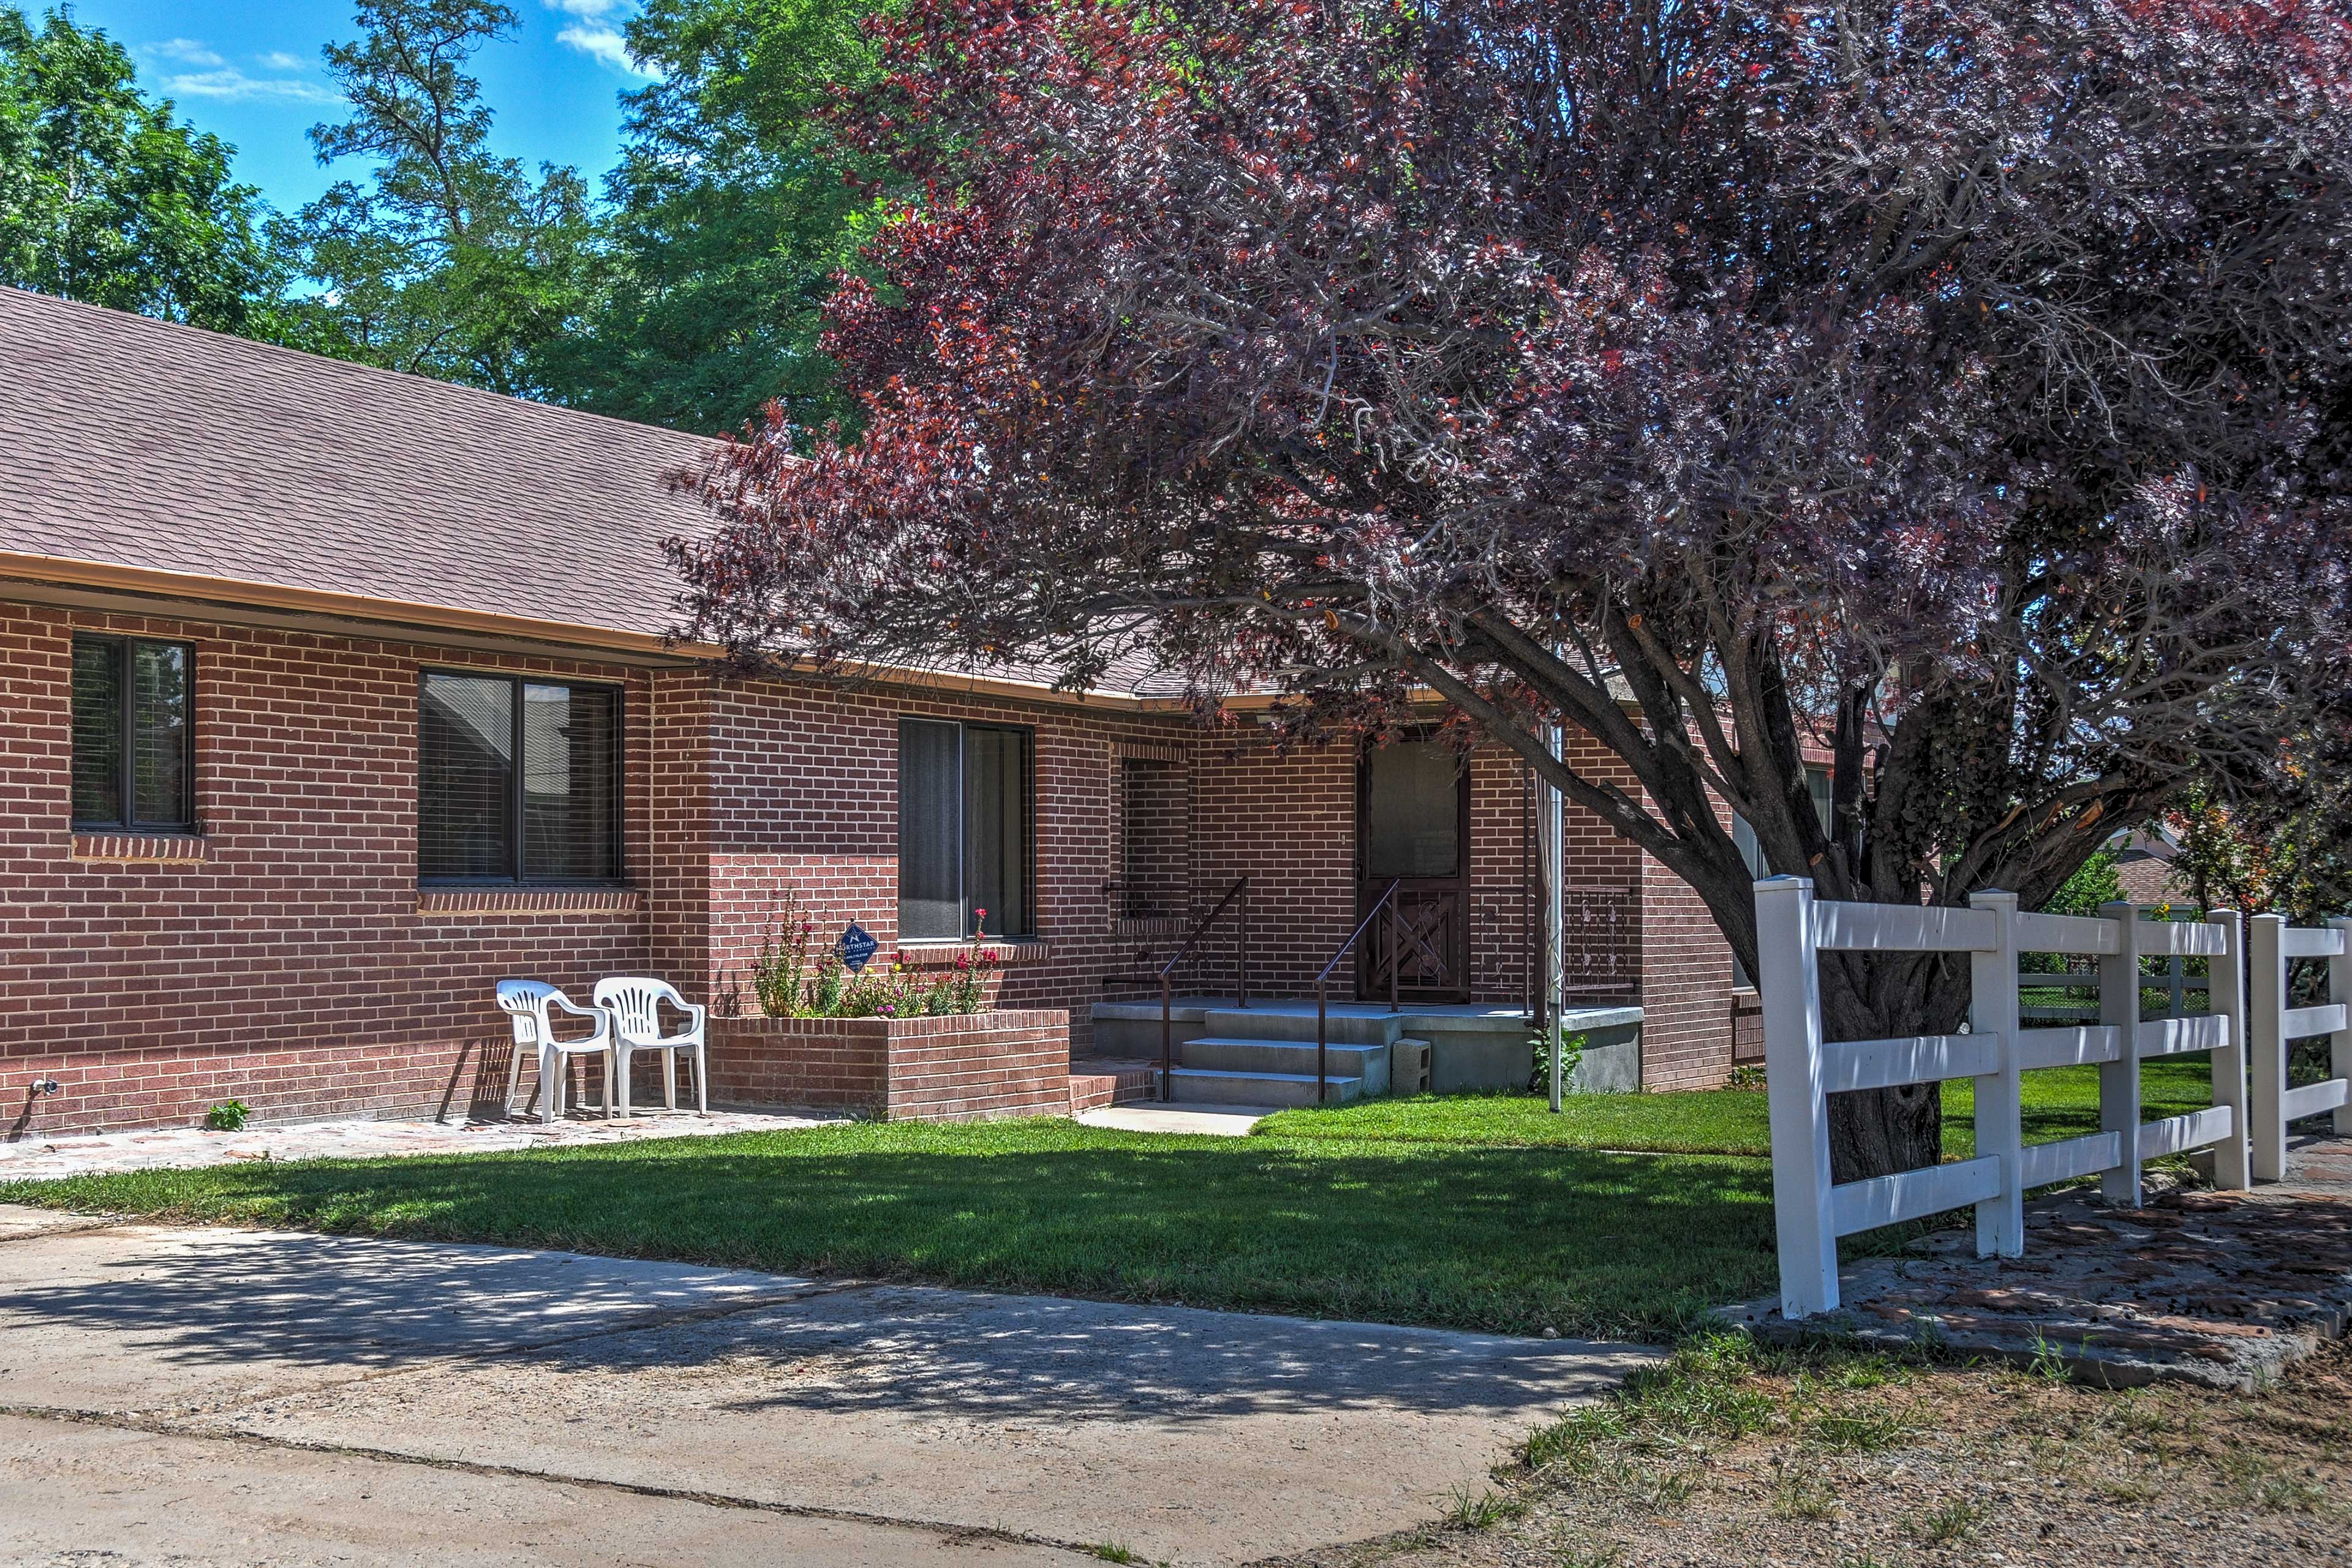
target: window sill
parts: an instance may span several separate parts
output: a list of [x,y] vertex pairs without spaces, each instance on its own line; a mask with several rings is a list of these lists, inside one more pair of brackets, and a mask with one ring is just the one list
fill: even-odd
[[207,840],[200,834],[131,830],[74,830],[70,855],[78,861],[157,865],[171,864],[202,865],[207,856]]
[[471,915],[495,913],[570,913],[635,914],[646,908],[643,891],[633,888],[540,888],[509,887],[420,887],[417,891],[417,912],[425,916]]
[[1050,955],[1049,943],[1041,937],[956,942],[949,941],[919,941],[900,943],[898,954],[902,966],[918,969],[951,967],[962,955],[977,958],[982,951],[992,951],[1005,967],[1045,962]]

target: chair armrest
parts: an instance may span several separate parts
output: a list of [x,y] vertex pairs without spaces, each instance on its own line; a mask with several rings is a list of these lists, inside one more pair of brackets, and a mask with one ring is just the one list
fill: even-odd
[[594,1006],[583,1007],[560,995],[547,997],[548,1005],[579,1017],[593,1020],[596,1026],[590,1034],[583,1037],[583,1041],[609,1037],[614,1032],[614,1022],[611,1014],[604,1008]]

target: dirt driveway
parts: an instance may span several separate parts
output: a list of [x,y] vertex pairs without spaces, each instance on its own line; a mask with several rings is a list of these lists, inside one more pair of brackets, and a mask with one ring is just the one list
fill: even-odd
[[1567,1403],[1600,1392],[1650,1352],[1632,1348],[772,1276],[512,1249],[383,1242],[297,1234],[116,1225],[38,1211],[0,1208],[0,1506],[11,1521],[0,1555],[7,1563],[686,1563],[1025,1564],[1132,1553],[1136,1562],[1235,1563],[1380,1535],[1433,1519],[1455,1487],[1477,1489],[1517,1438]]

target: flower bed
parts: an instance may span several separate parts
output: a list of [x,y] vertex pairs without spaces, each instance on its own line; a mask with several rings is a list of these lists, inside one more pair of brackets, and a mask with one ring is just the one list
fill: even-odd
[[1070,1112],[1068,1014],[1061,1010],[1000,1010],[972,1014],[905,1017],[738,1017],[709,1020],[709,1051],[711,1102],[729,1107],[808,1107],[842,1109],[891,1120],[967,1120]]

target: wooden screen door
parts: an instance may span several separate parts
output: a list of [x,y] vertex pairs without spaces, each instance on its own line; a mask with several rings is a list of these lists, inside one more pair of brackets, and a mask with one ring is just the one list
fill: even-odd
[[1408,739],[1383,747],[1368,745],[1360,763],[1358,789],[1358,919],[1361,919],[1392,880],[1398,880],[1396,941],[1385,913],[1359,942],[1358,996],[1380,1001],[1389,995],[1390,966],[1396,963],[1398,997],[1423,1002],[1467,1001],[1469,783],[1465,758],[1433,740]]

